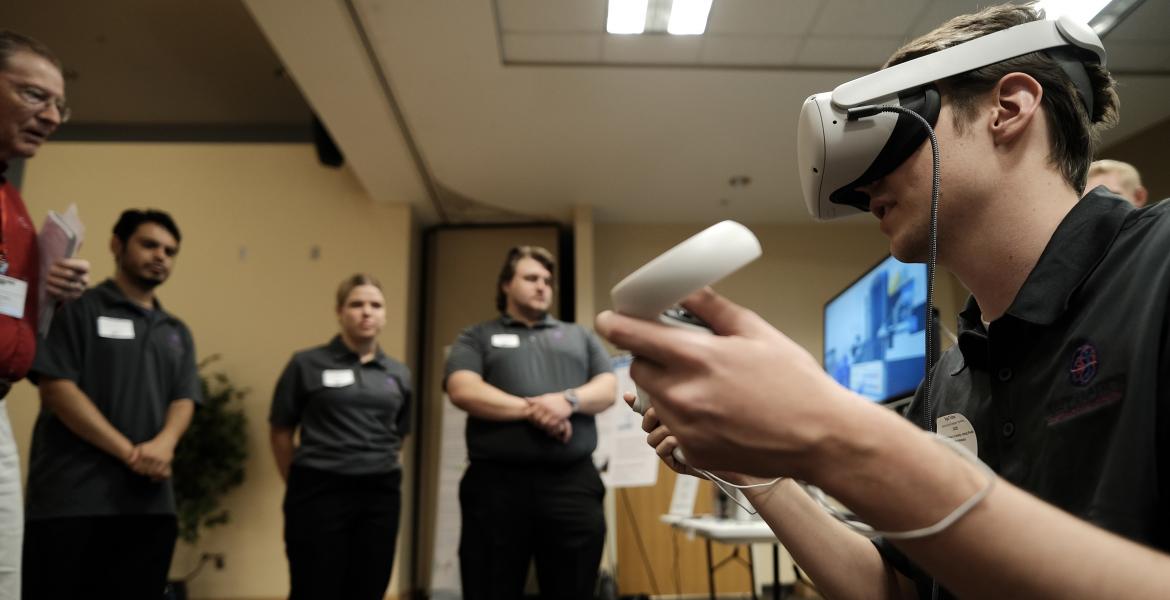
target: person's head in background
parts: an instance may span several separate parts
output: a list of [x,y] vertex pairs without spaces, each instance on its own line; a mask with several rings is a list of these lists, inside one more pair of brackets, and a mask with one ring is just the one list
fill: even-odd
[[536,246],[520,246],[510,249],[500,273],[498,280],[496,303],[497,310],[514,318],[531,323],[542,320],[547,313],[551,305],[554,288],[555,260],[549,250]]
[[372,343],[381,332],[386,322],[385,302],[382,286],[378,280],[371,275],[363,273],[357,273],[343,280],[338,288],[336,296],[336,310],[342,337],[351,347]]
[[167,280],[173,268],[181,240],[180,231],[170,215],[162,211],[129,209],[122,213],[114,227],[110,247],[116,261],[115,281],[143,291],[150,291]]
[[10,31],[0,31],[0,162],[16,158],[31,158],[60,125],[68,120],[70,112],[65,99],[65,85],[61,63],[45,45],[29,37]]
[[1148,202],[1148,192],[1141,182],[1140,175],[1136,168],[1128,163],[1115,160],[1104,159],[1093,162],[1089,168],[1087,182],[1083,192],[1087,193],[1098,186],[1104,186],[1110,191],[1124,198],[1138,208],[1146,206]]

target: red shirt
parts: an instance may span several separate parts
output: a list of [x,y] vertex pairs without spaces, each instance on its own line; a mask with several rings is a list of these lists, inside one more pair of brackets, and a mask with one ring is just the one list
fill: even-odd
[[28,285],[23,318],[18,319],[0,313],[0,379],[14,382],[26,376],[35,357],[37,319],[39,255],[35,228],[21,197],[15,187],[0,177],[0,208],[3,212],[3,229],[0,243],[6,251],[9,267],[5,275],[25,281]]

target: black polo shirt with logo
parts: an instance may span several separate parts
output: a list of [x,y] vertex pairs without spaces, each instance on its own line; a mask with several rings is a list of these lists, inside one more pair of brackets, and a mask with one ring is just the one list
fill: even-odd
[[[150,441],[162,430],[170,403],[183,399],[203,403],[192,334],[178,318],[164,311],[156,299],[154,309],[146,309],[130,301],[110,279],[84,293],[78,300],[62,305],[55,314],[47,338],[39,345],[31,374],[36,378],[66,379],[74,382],[111,424],[134,444]],[[26,511],[27,519],[85,516],[175,514],[172,480],[155,482],[130,470],[123,462],[78,437],[61,422],[52,411],[42,407],[35,425],[31,446]]]
[[407,367],[377,350],[374,359],[363,364],[359,356],[347,347],[338,335],[329,344],[298,352],[293,356],[279,379],[274,393],[269,420],[272,425],[289,428],[301,427],[299,443],[292,464],[347,475],[362,475],[393,472],[401,469],[399,453],[404,437],[410,430],[411,375]]
[[[549,316],[530,327],[506,315],[472,326],[463,331],[452,346],[446,363],[444,385],[447,377],[458,370],[467,370],[480,375],[485,382],[509,394],[528,397],[580,387],[598,375],[612,371],[608,354],[595,335],[576,324],[566,323]],[[594,416],[578,413],[571,415],[572,437],[566,445],[526,421],[492,421],[469,415],[465,431],[470,460],[514,464],[552,464],[573,462],[589,457],[596,447],[597,434]]]
[[[984,328],[979,307],[972,297],[959,318],[958,344],[943,354],[934,371],[932,399],[938,432],[977,446],[979,457],[1009,482],[1076,516],[1125,537],[1165,552],[1170,549],[1170,346],[1170,202],[1139,210],[1099,187],[1082,199],[1062,221],[1005,315]],[[886,542],[877,543],[884,555],[914,578],[923,593],[929,593],[929,578],[909,564]],[[921,389],[908,410],[908,418],[924,426]]]

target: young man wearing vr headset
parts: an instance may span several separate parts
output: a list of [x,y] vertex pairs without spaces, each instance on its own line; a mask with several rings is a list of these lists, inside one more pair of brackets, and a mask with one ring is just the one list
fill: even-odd
[[[932,145],[911,114],[883,114],[872,105],[904,105],[934,124],[940,153],[941,197],[937,199],[937,259],[973,292],[960,320],[959,341],[940,360],[912,404],[909,421],[838,386],[809,354],[755,314],[705,289],[682,303],[719,335],[708,336],[606,312],[597,317],[598,332],[637,356],[630,373],[654,401],[644,421],[649,442],[672,469],[689,472],[671,456],[680,441],[689,465],[718,471],[735,483],[757,483],[760,477],[788,476],[774,485],[745,490],[750,500],[826,597],[1166,597],[1170,581],[1170,514],[1165,510],[1170,483],[1170,262],[1170,218],[1164,205],[1139,213],[1118,197],[1097,189],[1079,201],[1097,129],[1116,120],[1117,100],[1096,34],[1067,20],[1045,21],[1032,7],[1004,5],[955,19],[898,51],[887,69],[809,99],[802,116],[801,165],[806,201],[816,217],[831,218],[853,206],[873,212],[899,260],[924,262],[931,258]],[[823,511],[797,481],[821,487],[884,536],[868,539]],[[923,431],[935,429],[962,442],[996,473]]]

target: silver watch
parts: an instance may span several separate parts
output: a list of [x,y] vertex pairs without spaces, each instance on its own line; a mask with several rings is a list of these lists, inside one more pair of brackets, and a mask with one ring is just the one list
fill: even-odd
[[569,389],[562,392],[565,399],[570,405],[572,413],[577,413],[580,409],[580,400],[575,389]]

